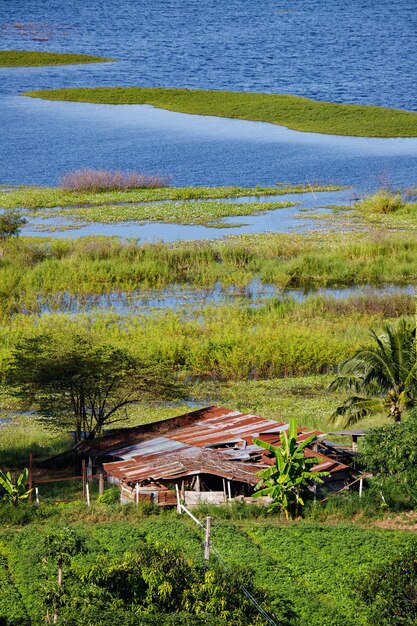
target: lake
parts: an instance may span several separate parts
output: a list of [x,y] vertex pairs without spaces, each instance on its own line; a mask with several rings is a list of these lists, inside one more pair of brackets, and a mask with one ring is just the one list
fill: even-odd
[[378,139],[334,137],[292,131],[273,125],[179,114],[138,106],[107,106],[39,101],[17,95],[29,89],[103,85],[170,86],[289,93],[330,101],[373,104],[417,110],[414,82],[417,59],[415,40],[417,21],[414,4],[406,1],[336,0],[285,2],[266,0],[255,3],[244,0],[175,1],[171,0],[125,0],[54,3],[39,0],[6,2],[1,0],[1,48],[79,52],[118,57],[117,63],[37,68],[0,68],[1,138],[0,158],[1,184],[56,184],[63,172],[84,167],[148,171],[172,175],[174,185],[269,185],[278,182],[317,182],[353,185],[361,193],[385,185],[406,187],[415,183],[417,168],[417,139]]

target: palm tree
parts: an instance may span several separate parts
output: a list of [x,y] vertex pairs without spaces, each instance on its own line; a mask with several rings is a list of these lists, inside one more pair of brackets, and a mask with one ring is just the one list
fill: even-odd
[[372,345],[361,347],[356,353],[341,364],[337,376],[330,386],[330,390],[348,389],[354,391],[333,414],[334,420],[341,415],[347,418],[345,426],[350,426],[371,413],[388,410],[388,416],[392,416],[396,422],[400,422],[403,411],[413,406],[417,399],[417,361],[416,357],[415,326],[402,317],[396,324],[384,324],[381,332],[370,331],[370,335],[373,341]]

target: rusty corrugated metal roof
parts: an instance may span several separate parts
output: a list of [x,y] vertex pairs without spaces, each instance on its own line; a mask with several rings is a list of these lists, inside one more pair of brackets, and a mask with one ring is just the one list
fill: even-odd
[[[280,443],[279,433],[289,427],[287,423],[269,420],[250,414],[246,414],[221,407],[208,407],[203,409],[160,423],[150,424],[140,433],[140,427],[133,429],[134,442],[128,445],[129,431],[125,430],[114,438],[108,437],[108,444],[112,441],[113,447],[105,445],[106,454],[124,459],[119,462],[104,464],[106,471],[124,482],[133,483],[154,480],[168,480],[198,473],[212,473],[222,477],[255,485],[258,481],[255,473],[273,462],[263,449],[253,444],[253,438],[257,437],[276,445]],[[320,463],[315,467],[316,471],[324,471],[335,472],[348,469],[346,466],[320,453],[316,453],[306,448],[306,456],[321,458]],[[310,431],[305,428],[298,428],[297,441],[302,441],[311,435],[321,436],[321,431]],[[170,422],[173,427],[169,429]]]
[[126,461],[104,464],[105,471],[115,477],[127,483],[140,483],[145,481],[172,480],[186,476],[198,474],[212,474],[225,478],[254,485],[259,481],[255,473],[261,469],[261,465],[237,461],[232,461],[223,453],[219,451],[209,451],[196,448],[191,448],[186,451],[175,454],[171,454],[165,458],[159,458],[148,462],[140,457]]

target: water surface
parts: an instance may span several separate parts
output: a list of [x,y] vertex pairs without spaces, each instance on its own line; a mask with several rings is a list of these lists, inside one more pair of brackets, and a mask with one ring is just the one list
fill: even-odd
[[277,1],[221,0],[181,0],[111,0],[74,0],[70,3],[35,0],[0,0],[1,11],[0,35],[2,48],[79,52],[118,57],[117,63],[37,68],[0,68],[0,172],[0,183],[55,184],[64,172],[82,167],[142,170],[172,175],[174,185],[269,185],[275,182],[322,182],[354,185],[361,192],[387,184],[406,187],[415,183],[417,167],[417,140],[350,139],[299,133],[270,125],[177,114],[145,107],[115,107],[29,100],[16,94],[29,89],[103,85],[167,86],[288,93],[329,101],[373,104],[417,110],[415,86],[417,11],[410,0],[353,0],[347,4],[344,0]]

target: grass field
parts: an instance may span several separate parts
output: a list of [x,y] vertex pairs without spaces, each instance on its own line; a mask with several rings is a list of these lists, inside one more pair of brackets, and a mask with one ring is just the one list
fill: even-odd
[[22,66],[26,67],[33,66],[42,66],[91,63],[115,61],[115,59],[88,55],[84,54],[58,53],[53,52],[35,51],[0,50],[0,67],[17,67]]
[[153,106],[183,113],[215,116],[265,122],[282,125],[298,131],[342,135],[376,137],[417,137],[417,113],[375,106],[342,104],[315,101],[293,95],[197,90],[158,88],[123,87],[96,87],[94,88],[71,88],[52,90],[40,90],[27,92],[22,95],[52,100],[114,104],[149,104]]
[[[412,541],[412,533],[362,528],[352,524],[333,526],[309,522],[285,524],[268,520],[234,522],[214,519],[212,543],[229,567],[244,566],[254,570],[256,585],[272,594],[283,596],[288,602],[292,602],[301,626],[368,626],[368,608],[358,597],[354,590],[376,565],[386,562]],[[191,520],[177,517],[175,513],[145,516],[126,509],[126,521],[117,512],[112,521],[97,523],[101,515],[97,509],[89,511],[79,506],[77,515],[80,522],[70,524],[87,538],[88,554],[76,557],[76,570],[93,562],[98,555],[104,555],[107,561],[123,557],[124,553],[135,551],[135,544],[142,539],[151,544],[159,543],[174,546],[199,563],[202,558],[202,532]],[[0,601],[0,620],[11,626],[40,625],[44,623],[44,609],[42,601],[45,586],[55,574],[55,570],[42,564],[39,553],[44,535],[57,523],[53,517],[52,520],[31,524],[22,529],[9,528],[0,531],[0,581],[4,592]]]

